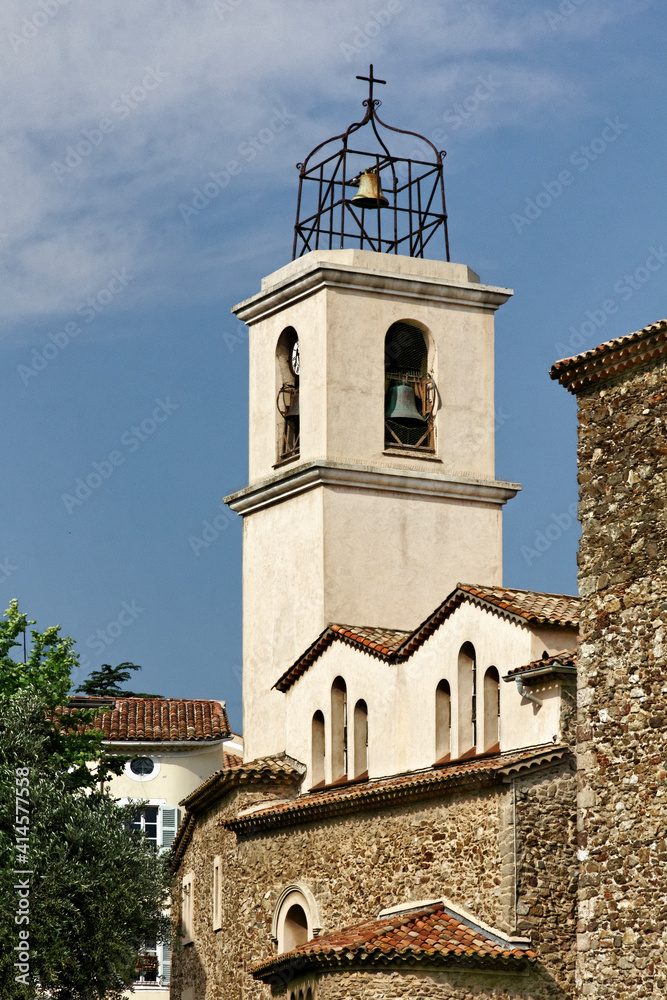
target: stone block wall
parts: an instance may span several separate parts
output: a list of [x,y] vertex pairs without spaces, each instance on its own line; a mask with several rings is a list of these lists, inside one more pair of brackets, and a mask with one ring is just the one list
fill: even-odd
[[[410,900],[431,900],[444,895],[468,908],[487,923],[513,933],[515,929],[517,888],[521,910],[519,932],[537,935],[541,954],[540,991],[515,994],[536,999],[566,996],[572,973],[572,884],[573,846],[568,824],[572,821],[574,793],[570,768],[561,764],[530,778],[516,778],[517,804],[509,785],[463,791],[443,798],[370,811],[239,837],[220,824],[242,806],[242,793],[216,806],[201,818],[180,867],[179,880],[191,871],[195,877],[195,942],[174,950],[172,998],[180,1000],[182,988],[195,985],[195,1000],[264,1000],[272,995],[269,987],[253,980],[247,970],[276,953],[271,936],[272,922],[279,896],[289,884],[305,883],[316,898],[322,930],[333,930],[376,916],[381,909]],[[215,856],[222,858],[222,930],[212,930],[212,867]],[[325,975],[317,988],[320,996],[378,997],[376,978],[359,993],[334,992],[339,975]],[[427,977],[415,995],[466,998],[472,993]],[[388,998],[414,995],[392,978]],[[518,849],[519,886],[515,884],[514,844]],[[492,995],[501,980],[487,980]],[[514,833],[514,814],[523,828]],[[175,890],[175,915],[178,919],[178,894]]]
[[665,997],[667,993],[667,768],[667,413],[667,373],[664,361],[641,366],[580,392],[579,471],[582,538],[579,557],[582,606],[579,669],[578,753],[579,765],[579,856],[581,861],[578,937],[578,981],[583,997],[613,998]]
[[573,758],[570,764],[517,781],[515,785],[517,824],[517,868],[516,933],[530,937],[540,957],[553,972],[561,986],[574,995],[577,892],[576,826],[576,776]]
[[527,963],[525,968],[514,974],[490,969],[483,971],[406,971],[401,973],[382,970],[370,972],[364,971],[344,972],[336,976],[326,975],[294,984],[283,994],[287,1000],[300,1000],[300,990],[305,998],[309,986],[314,1000],[416,1000],[479,1000],[490,995],[496,1000],[568,1000],[568,995],[557,986],[548,974],[538,967]]

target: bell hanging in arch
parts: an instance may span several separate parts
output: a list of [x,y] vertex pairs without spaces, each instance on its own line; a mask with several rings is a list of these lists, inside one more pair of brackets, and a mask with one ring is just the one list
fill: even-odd
[[359,186],[357,194],[351,199],[350,204],[360,208],[384,208],[388,206],[389,202],[382,192],[379,175],[374,171],[370,170],[360,174],[359,181]]
[[285,415],[285,419],[294,418],[299,418],[300,414],[299,397],[299,392],[297,388],[293,394],[290,404]]
[[407,384],[396,384],[391,387],[385,415],[387,419],[407,427],[417,427],[427,423],[426,419],[420,414],[417,408],[414,390]]

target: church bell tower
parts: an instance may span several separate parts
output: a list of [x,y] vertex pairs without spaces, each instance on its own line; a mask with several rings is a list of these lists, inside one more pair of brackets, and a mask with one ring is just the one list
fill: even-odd
[[[264,279],[259,292],[232,310],[250,329],[250,440],[249,485],[225,500],[243,519],[244,734],[247,760],[285,749],[284,696],[272,686],[330,623],[412,630],[461,581],[501,585],[501,507],[520,487],[494,479],[494,312],[512,293],[507,289],[484,285],[470,267],[450,262],[443,182],[443,155],[426,138],[384,124],[379,118],[372,66],[363,119],[318,147],[301,163],[293,261]],[[390,153],[389,147],[417,139],[425,151],[423,161]],[[428,259],[441,246],[444,259]]]

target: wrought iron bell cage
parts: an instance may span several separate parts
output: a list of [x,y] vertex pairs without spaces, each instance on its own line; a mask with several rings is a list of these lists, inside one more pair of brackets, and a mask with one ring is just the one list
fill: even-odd
[[[293,260],[312,250],[350,247],[422,258],[436,235],[444,238],[445,260],[450,261],[443,174],[444,151],[439,151],[429,139],[415,132],[389,126],[376,113],[382,102],[373,96],[373,85],[387,82],[374,77],[372,64],[368,77],[356,77],[369,82],[369,97],[361,103],[367,109],[362,120],[349,126],[345,132],[329,139],[317,146],[302,163],[297,164],[300,174],[293,251]],[[414,138],[433,154],[433,160],[392,156],[378,128]],[[376,206],[366,207],[367,198],[359,199],[355,206],[350,188],[359,187],[362,174],[377,174],[380,193]],[[358,143],[351,144],[352,137],[369,124],[379,146],[372,152],[357,148]],[[325,149],[333,143],[341,143],[332,152]]]

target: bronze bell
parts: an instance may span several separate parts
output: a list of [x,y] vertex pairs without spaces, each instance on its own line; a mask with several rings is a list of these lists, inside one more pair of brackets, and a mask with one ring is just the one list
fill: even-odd
[[404,426],[409,427],[424,425],[428,421],[418,412],[414,390],[408,384],[396,384],[391,387],[386,412],[386,418]]
[[300,414],[299,403],[299,393],[298,389],[293,393],[291,402],[285,415],[285,419],[294,418],[298,418]]
[[351,199],[350,204],[360,208],[383,208],[388,206],[389,202],[382,192],[379,175],[373,171],[366,171],[360,174],[358,193]]

